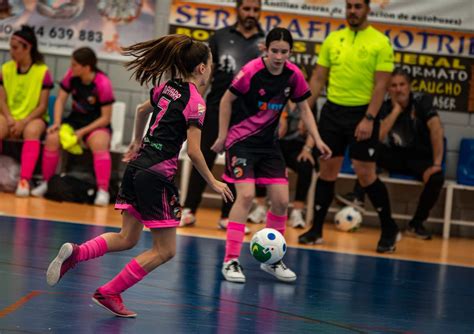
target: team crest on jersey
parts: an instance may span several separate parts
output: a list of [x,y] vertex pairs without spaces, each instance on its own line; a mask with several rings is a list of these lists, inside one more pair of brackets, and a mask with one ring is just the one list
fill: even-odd
[[259,91],[259,93],[262,97],[263,96],[267,93],[266,92],[262,87]]
[[205,113],[206,109],[206,107],[204,105],[200,104],[198,104],[198,115],[201,116]]
[[364,59],[368,57],[369,53],[365,46],[362,46],[359,50],[357,55],[359,59]]
[[243,169],[240,167],[235,167],[233,170],[234,176],[237,178],[239,178],[243,176]]
[[284,90],[284,93],[285,97],[289,97],[291,90],[291,88],[290,87],[286,87]]

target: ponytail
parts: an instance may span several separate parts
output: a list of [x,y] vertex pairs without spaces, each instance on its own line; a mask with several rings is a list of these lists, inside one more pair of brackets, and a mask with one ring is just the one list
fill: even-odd
[[136,58],[124,64],[126,68],[133,71],[132,76],[142,85],[150,82],[154,85],[158,85],[164,74],[168,71],[172,79],[179,77],[187,78],[191,76],[196,66],[202,63],[206,64],[210,55],[210,50],[208,46],[203,43],[194,41],[186,35],[172,34],[157,39],[139,43],[123,48],[123,55]]

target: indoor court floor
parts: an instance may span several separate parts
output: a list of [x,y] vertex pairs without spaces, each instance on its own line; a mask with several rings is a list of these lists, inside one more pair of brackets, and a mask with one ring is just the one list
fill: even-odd
[[[248,283],[240,284],[225,282],[220,273],[224,243],[220,238],[212,237],[178,235],[178,247],[176,257],[153,272],[123,295],[127,307],[139,313],[137,319],[121,319],[113,316],[92,302],[91,296],[95,289],[110,279],[134,256],[151,244],[150,234],[145,232],[136,248],[124,252],[107,254],[103,257],[82,263],[66,275],[55,288],[48,287],[45,280],[45,270],[63,242],[68,241],[80,243],[105,231],[118,230],[114,227],[17,217],[7,213],[0,205],[0,299],[0,333],[267,333],[474,333],[474,267],[470,265],[455,265],[432,263],[386,257],[349,254],[312,248],[289,248],[284,261],[298,274],[298,280],[292,284],[283,283],[263,272],[248,251],[248,243],[244,244],[241,259]],[[464,252],[472,252],[472,247],[468,247]]]

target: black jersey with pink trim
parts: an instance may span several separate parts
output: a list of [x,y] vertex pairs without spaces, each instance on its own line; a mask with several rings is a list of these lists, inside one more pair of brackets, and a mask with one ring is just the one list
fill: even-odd
[[101,107],[113,104],[115,101],[111,81],[104,72],[97,71],[92,82],[88,84],[84,84],[80,78],[73,75],[71,70],[68,70],[61,82],[60,85],[63,90],[72,95],[72,112],[65,120],[74,124],[77,128],[84,127],[96,120],[101,116]]
[[158,87],[153,88],[150,92],[150,100],[154,109],[151,118],[150,123],[137,156],[130,164],[138,168],[147,170],[165,178],[166,180],[173,181],[177,171],[178,163],[178,157],[183,143],[187,138],[187,130],[189,126],[195,126],[201,129],[203,125],[206,107],[204,101],[194,84],[177,80],[170,80]]
[[311,96],[309,87],[300,69],[294,64],[288,61],[285,63],[282,73],[278,75],[272,75],[266,67],[263,58],[258,58],[247,63],[235,77],[229,90],[238,97],[232,108],[232,113],[225,145],[226,149],[237,143],[254,148],[262,148],[273,147],[278,139],[277,128],[282,110],[289,99],[296,103],[304,100]]

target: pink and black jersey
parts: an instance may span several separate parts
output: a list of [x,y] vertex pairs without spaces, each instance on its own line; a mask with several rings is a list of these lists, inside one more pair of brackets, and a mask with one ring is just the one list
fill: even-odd
[[164,177],[170,181],[174,181],[174,177],[177,171],[178,161],[178,156],[183,143],[187,137],[187,130],[189,126],[195,126],[201,129],[203,125],[206,107],[204,101],[194,84],[177,80],[169,80],[168,82],[152,89],[150,93],[150,97],[151,103],[154,109],[146,135],[143,140],[142,145],[136,159],[129,163],[138,168],[147,170]]
[[73,100],[72,107],[72,111],[65,121],[72,124],[76,128],[84,127],[91,123],[101,116],[101,107],[109,105],[115,102],[111,81],[104,72],[98,71],[90,84],[84,84],[80,78],[72,75],[72,71],[68,70],[60,85],[63,90],[71,94]]
[[278,138],[277,129],[281,113],[289,98],[296,103],[304,100],[310,97],[311,93],[302,73],[296,65],[288,61],[285,63],[282,73],[278,75],[271,74],[266,67],[263,58],[258,58],[247,63],[235,77],[229,90],[238,97],[234,104],[228,133],[225,145],[226,149],[237,143],[254,148],[265,148],[274,146]]

